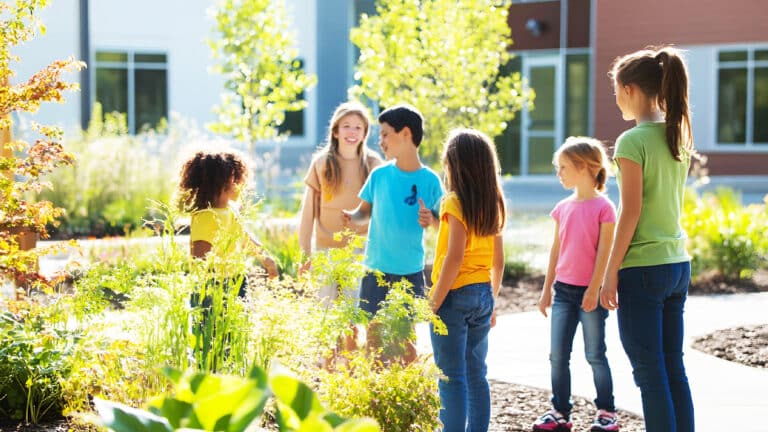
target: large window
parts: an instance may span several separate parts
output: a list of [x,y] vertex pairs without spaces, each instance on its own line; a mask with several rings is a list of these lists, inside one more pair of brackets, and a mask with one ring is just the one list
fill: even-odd
[[718,63],[717,124],[717,140],[720,145],[747,147],[756,146],[763,146],[768,149],[768,48],[751,49],[723,50],[719,52]]
[[167,59],[165,54],[144,52],[116,51],[97,51],[95,61],[95,98],[102,106],[104,112],[118,112],[126,114],[130,133],[134,133],[143,129],[156,127],[160,121],[168,116],[168,102]]

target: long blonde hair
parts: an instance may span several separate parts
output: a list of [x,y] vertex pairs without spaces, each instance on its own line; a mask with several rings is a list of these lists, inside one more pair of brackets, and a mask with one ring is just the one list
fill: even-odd
[[337,135],[340,123],[343,118],[350,115],[356,115],[363,120],[365,129],[363,138],[357,149],[357,156],[364,182],[367,178],[370,172],[370,168],[368,164],[368,159],[371,155],[375,157],[378,155],[368,149],[366,144],[370,129],[370,119],[368,115],[367,110],[361,103],[354,101],[349,101],[341,104],[337,107],[330,121],[328,129],[328,135],[325,146],[314,155],[316,159],[323,157],[325,158],[325,164],[324,171],[325,183],[334,192],[338,191],[342,181],[341,176],[341,166],[339,162],[340,155],[339,150],[339,142],[335,135]]

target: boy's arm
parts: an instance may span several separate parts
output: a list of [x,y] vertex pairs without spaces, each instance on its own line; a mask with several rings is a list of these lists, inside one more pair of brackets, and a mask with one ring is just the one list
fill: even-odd
[[342,216],[346,223],[352,223],[356,225],[364,225],[369,222],[372,208],[372,205],[368,201],[362,200],[356,208],[352,210],[342,210]]
[[425,229],[430,227],[438,228],[439,224],[439,220],[437,216],[433,212],[433,211],[426,207],[424,202],[420,197],[418,200],[419,206],[418,221],[420,225]]

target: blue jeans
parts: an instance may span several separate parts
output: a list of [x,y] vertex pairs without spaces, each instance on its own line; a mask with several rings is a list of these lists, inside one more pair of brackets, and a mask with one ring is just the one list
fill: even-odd
[[615,411],[611,371],[606,356],[605,333],[605,321],[609,312],[598,304],[596,309],[586,313],[581,306],[586,287],[571,285],[556,281],[554,285],[555,293],[552,309],[550,351],[552,394],[552,403],[554,408],[568,418],[572,409],[571,392],[570,356],[577,326],[581,322],[585,351],[585,356],[592,369],[593,379],[597,395],[594,402],[598,409],[603,409],[611,412]]
[[486,375],[487,371],[486,360],[491,315],[494,308],[494,301],[490,283],[479,283],[467,285],[450,291],[437,313],[448,328],[448,335],[437,335],[431,325],[431,338],[435,362],[445,376],[438,384],[441,402],[440,419],[444,426],[443,432],[463,431],[483,432],[488,430],[490,419],[490,393]]
[[634,379],[641,391],[646,430],[651,431],[678,432],[695,430],[692,398],[683,362],[683,344],[684,336],[683,311],[690,279],[690,262],[621,269],[618,275],[618,322],[622,344],[633,368]]

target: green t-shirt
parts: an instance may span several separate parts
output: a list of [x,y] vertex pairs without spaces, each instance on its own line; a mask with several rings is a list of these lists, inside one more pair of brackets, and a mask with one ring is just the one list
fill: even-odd
[[[644,122],[625,132],[617,139],[614,160],[624,158],[639,164],[642,168],[643,185],[642,196],[642,209],[636,230],[622,264],[621,268],[647,266],[685,262],[691,260],[685,249],[686,235],[680,224],[680,220],[683,207],[684,192],[691,156],[684,152],[681,154],[683,161],[676,161],[672,156],[666,142],[664,122]],[[617,168],[617,179],[620,185],[622,180],[620,172]]]

